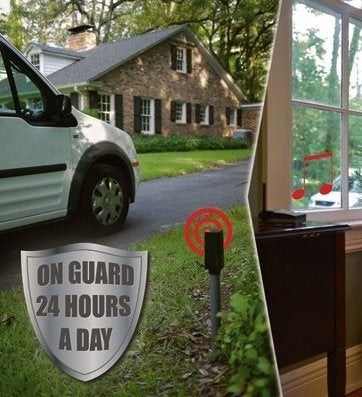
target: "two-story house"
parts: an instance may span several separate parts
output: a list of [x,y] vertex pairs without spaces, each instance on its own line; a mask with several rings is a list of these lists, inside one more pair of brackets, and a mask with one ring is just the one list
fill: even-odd
[[247,101],[244,95],[212,54],[203,46],[189,26],[181,25],[128,38],[106,44],[96,45],[91,25],[84,25],[70,30],[68,45],[65,49],[31,43],[25,51],[26,57],[44,73],[57,88],[71,97],[73,105],[81,110],[94,112],[102,119],[130,133],[173,135],[206,134],[221,136],[230,136],[242,123],[241,105]]

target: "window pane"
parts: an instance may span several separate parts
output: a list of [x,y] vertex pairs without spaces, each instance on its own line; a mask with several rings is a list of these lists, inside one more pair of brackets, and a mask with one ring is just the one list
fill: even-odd
[[361,135],[362,127],[362,116],[350,116],[349,123],[350,138],[349,141],[349,192],[348,196],[349,200],[349,207],[362,207],[362,133]]
[[298,2],[294,2],[293,11],[292,86],[293,98],[340,106],[341,100],[341,15],[320,5],[307,1],[303,4]]
[[35,83],[14,63],[12,63],[12,70],[13,76],[17,91],[20,103],[21,110],[25,115],[27,110],[31,111],[38,110],[43,110],[45,109],[43,101],[42,93]]
[[181,102],[177,102],[176,105],[176,122],[185,122],[186,117],[185,112],[185,110],[186,104]]
[[5,67],[2,56],[0,53],[0,112],[10,113],[14,113],[15,112],[15,108],[10,88],[9,82],[5,68]]
[[292,205],[293,209],[308,209],[335,208],[341,206],[340,199],[340,194],[337,193],[337,198],[334,192],[335,188],[333,183],[340,173],[341,166],[340,155],[340,135],[341,121],[340,114],[330,111],[325,111],[299,106],[294,106],[292,111],[293,129],[293,141],[292,198]]
[[176,68],[177,71],[185,71],[185,53],[186,49],[184,48],[177,48]]
[[141,128],[142,132],[148,133],[151,132],[151,100],[147,99],[142,99],[141,102]]
[[101,96],[100,94],[99,111],[99,115],[100,119],[108,123],[110,123],[111,117],[111,97],[110,95],[102,94]]
[[349,47],[349,59],[350,63],[349,70],[349,108],[356,110],[362,110],[362,50],[360,45],[362,38],[361,30],[362,26],[361,21],[351,20],[349,31]]

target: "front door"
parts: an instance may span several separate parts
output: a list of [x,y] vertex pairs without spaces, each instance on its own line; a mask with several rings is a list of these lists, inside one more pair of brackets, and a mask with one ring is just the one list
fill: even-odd
[[54,113],[54,104],[49,102],[55,101],[55,95],[52,96],[46,85],[29,66],[2,43],[0,58],[0,230],[16,226],[21,226],[39,221],[55,218],[65,214],[68,200],[70,171],[71,167],[71,153],[70,132],[68,127],[58,127]]

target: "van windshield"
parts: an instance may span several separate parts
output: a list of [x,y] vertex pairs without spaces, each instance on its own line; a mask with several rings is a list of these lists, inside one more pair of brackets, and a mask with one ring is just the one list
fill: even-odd
[[4,62],[2,54],[0,52],[0,112],[9,113],[15,113],[15,107],[12,94],[11,91],[7,73],[6,71]]

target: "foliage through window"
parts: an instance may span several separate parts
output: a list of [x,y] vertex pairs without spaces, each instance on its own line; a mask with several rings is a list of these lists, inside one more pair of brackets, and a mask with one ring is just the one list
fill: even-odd
[[345,5],[338,10],[315,1],[293,1],[292,57],[292,209],[314,210],[329,209],[348,209],[354,207],[362,207],[362,130],[362,22],[349,14],[350,7]]

